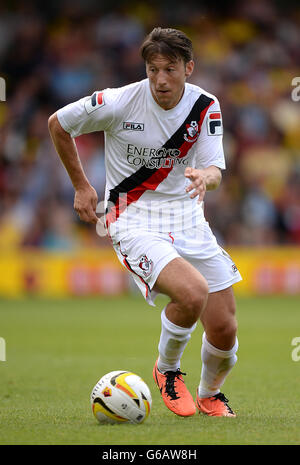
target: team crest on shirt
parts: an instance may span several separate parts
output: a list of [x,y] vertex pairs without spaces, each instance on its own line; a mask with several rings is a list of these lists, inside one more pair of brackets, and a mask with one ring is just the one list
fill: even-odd
[[153,267],[153,261],[150,259],[145,255],[143,255],[140,260],[139,265],[139,266],[143,272],[143,274],[146,278],[147,277],[152,273]]
[[192,143],[196,141],[199,135],[199,127],[197,122],[192,120],[190,124],[186,124],[186,127],[187,133],[184,134],[184,139],[188,142]]

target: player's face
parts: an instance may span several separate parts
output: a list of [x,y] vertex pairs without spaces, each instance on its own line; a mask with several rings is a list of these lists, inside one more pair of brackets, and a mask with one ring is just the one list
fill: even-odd
[[146,63],[146,71],[148,79],[149,79],[151,92],[154,99],[164,110],[168,110],[176,106],[182,97],[186,78],[191,75],[194,67],[194,62],[192,61],[185,64],[183,60],[171,61],[169,58],[162,55],[155,55],[150,61]]

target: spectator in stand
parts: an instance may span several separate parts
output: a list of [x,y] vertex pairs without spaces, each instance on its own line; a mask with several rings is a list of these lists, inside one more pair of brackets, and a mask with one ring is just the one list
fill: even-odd
[[[192,12],[183,5],[171,9],[168,1],[156,6],[141,2],[121,7],[107,5],[99,7],[96,1],[85,2],[79,0],[75,6],[64,0],[57,5],[48,4],[41,10],[32,2],[2,3],[0,9],[0,75],[7,80],[7,102],[0,102],[0,247],[32,246],[49,248],[62,247],[73,249],[82,244],[107,245],[105,239],[100,239],[93,228],[79,224],[76,217],[63,212],[72,202],[72,187],[68,182],[64,170],[57,165],[47,130],[47,117],[67,102],[109,86],[115,87],[144,77],[144,67],[135,44],[154,26],[180,26],[192,39],[195,47],[197,67],[192,82],[221,97],[225,124],[224,144],[229,177],[225,173],[220,189],[206,196],[206,216],[219,241],[225,245],[300,244],[299,200],[300,140],[299,134],[300,120],[299,103],[291,100],[291,82],[294,76],[300,76],[300,10],[297,4],[280,6],[268,0],[242,1],[237,4],[218,5],[217,10],[210,9],[209,2],[191,2]],[[85,135],[78,139],[85,169],[92,177],[100,198],[103,198],[105,174],[103,151],[97,149],[99,142],[94,135]],[[59,207],[59,219],[54,216]]]

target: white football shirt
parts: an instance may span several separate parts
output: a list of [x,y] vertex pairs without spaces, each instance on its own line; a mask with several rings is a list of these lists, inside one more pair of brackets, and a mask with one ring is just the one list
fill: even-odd
[[105,135],[106,192],[105,197],[107,208],[106,220],[110,235],[114,240],[118,241],[134,228],[164,232],[176,231],[188,229],[205,221],[202,206],[197,203],[197,198],[191,199],[185,189],[191,182],[183,176],[186,167],[206,168],[213,165],[225,170],[225,164],[222,140],[222,120],[219,102],[216,97],[197,86],[186,83],[183,96],[177,105],[169,110],[162,109],[154,100],[151,93],[148,78],[123,87],[94,92],[92,96],[85,97],[58,110],[57,115],[61,126],[74,138],[83,134],[103,130]]

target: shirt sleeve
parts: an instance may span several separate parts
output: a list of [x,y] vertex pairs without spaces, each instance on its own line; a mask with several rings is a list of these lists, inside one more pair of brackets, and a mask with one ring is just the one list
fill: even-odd
[[114,119],[114,113],[115,89],[106,89],[102,91],[96,91],[90,96],[85,97],[62,108],[57,111],[57,116],[60,123],[64,130],[70,134],[74,138],[87,133],[98,131],[108,131],[112,124]]
[[214,97],[215,102],[210,107],[203,121],[200,134],[196,144],[196,168],[203,169],[213,165],[218,167],[221,169],[225,169],[226,167],[223,146],[223,129],[222,116],[219,101]]

